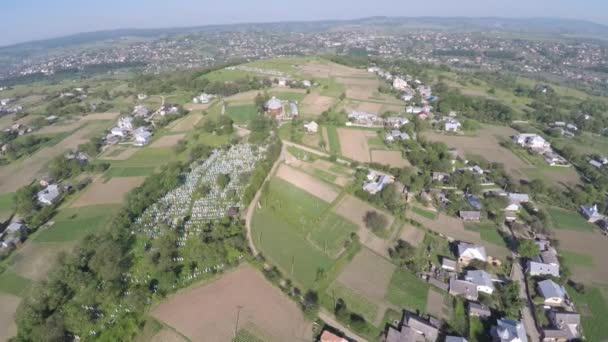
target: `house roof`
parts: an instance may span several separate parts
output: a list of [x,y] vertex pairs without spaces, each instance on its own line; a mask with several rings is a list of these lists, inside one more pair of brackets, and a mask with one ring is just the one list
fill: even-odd
[[471,313],[484,317],[491,316],[491,312],[489,308],[486,306],[482,304],[475,302],[469,302],[469,311],[470,315]]
[[472,244],[464,242],[460,242],[457,247],[458,249],[458,253],[459,257],[465,257],[472,258],[484,261],[486,261],[487,257],[485,247]]
[[499,341],[504,342],[519,341],[524,342],[528,342],[524,326],[521,322],[510,320],[499,319],[497,322],[496,331],[496,335]]
[[467,342],[469,341],[462,337],[452,336],[447,336],[445,340],[445,342]]
[[331,332],[327,330],[324,330],[320,337],[320,342],[347,342],[347,340],[345,338],[338,336]]
[[467,271],[465,278],[466,280],[475,284],[478,286],[485,286],[494,289],[494,285],[493,284],[491,275],[487,272],[482,270],[469,270],[471,271]]
[[270,100],[267,101],[266,106],[269,110],[277,110],[282,108],[282,103],[280,100],[273,96]]
[[427,341],[436,341],[438,337],[438,329],[434,326],[428,322],[422,320],[422,319],[413,316],[407,317],[407,326],[417,332],[421,334],[425,337]]
[[481,216],[481,212],[477,211],[459,211],[459,216],[463,219],[474,219],[479,220]]
[[452,295],[459,296],[463,296],[468,299],[477,300],[478,296],[478,292],[476,284],[470,282],[465,280],[455,279],[450,279],[450,283],[449,292]]
[[444,257],[442,257],[442,266],[453,268],[456,268],[457,266],[457,262],[454,260],[449,259]]
[[18,231],[22,229],[25,225],[21,222],[12,222],[12,223],[8,225],[4,231],[6,233],[13,233]]
[[47,203],[52,203],[59,195],[59,188],[57,184],[53,184],[46,187],[46,188],[41,191],[37,193],[37,197],[40,202]]
[[559,277],[559,265],[547,264],[541,261],[540,258],[535,258],[528,262],[528,272],[532,275],[551,275]]
[[552,280],[548,279],[543,281],[538,282],[537,287],[538,285],[539,292],[545,299],[550,298],[565,298],[566,294],[565,289],[561,286]]
[[540,256],[543,262],[547,264],[556,265],[560,265],[559,260],[557,256],[557,251],[552,247],[548,247],[547,250],[543,251]]

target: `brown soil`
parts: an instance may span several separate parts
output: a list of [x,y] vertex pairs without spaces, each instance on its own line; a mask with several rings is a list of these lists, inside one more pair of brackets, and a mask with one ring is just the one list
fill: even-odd
[[393,151],[375,150],[371,150],[371,157],[372,161],[382,164],[388,165],[394,167],[412,167],[408,160],[404,159],[402,155],[401,151]]
[[333,202],[337,197],[339,193],[338,191],[327,184],[301,171],[284,164],[279,167],[277,171],[276,176],[317,197],[329,203]]
[[337,129],[339,137],[342,155],[346,157],[357,161],[366,163],[371,162],[368,143],[367,142],[368,137],[367,136],[366,131],[353,129],[341,128]]
[[97,178],[79,198],[71,204],[71,208],[102,204],[120,204],[124,201],[124,196],[133,189],[140,185],[144,182],[145,177],[127,177],[123,178],[112,178],[107,182],[105,184],[101,178]]
[[368,299],[374,301],[379,307],[383,304],[391,278],[395,269],[395,266],[383,258],[377,255],[366,248],[363,248],[344,269],[337,279],[338,281],[359,293],[364,295]]
[[231,341],[234,335],[237,313],[240,327],[252,324],[279,341],[312,341],[312,324],[305,319],[301,311],[296,304],[266,280],[261,273],[249,266],[243,266],[224,275],[219,279],[208,284],[188,289],[169,298],[152,311],[152,315],[174,328],[192,341]]
[[585,283],[600,283],[608,285],[608,265],[605,260],[608,260],[608,250],[607,246],[608,238],[597,231],[589,232],[585,232],[570,230],[556,229],[555,234],[560,243],[560,249],[571,251],[579,254],[591,256],[594,264],[590,266],[584,265],[572,265],[571,268],[574,278]]
[[177,144],[180,140],[184,139],[185,135],[184,133],[180,134],[168,135],[161,137],[155,141],[150,145],[151,148],[155,148],[172,147]]
[[443,294],[432,288],[428,292],[426,308],[427,307],[428,314],[441,319],[445,318],[444,307],[444,303],[445,299]]
[[301,111],[303,115],[317,116],[327,110],[334,104],[335,98],[320,95],[318,92],[313,92],[305,97],[302,102]]
[[171,128],[171,132],[186,132],[192,130],[200,121],[203,118],[202,114],[197,113],[193,113],[177,121]]
[[413,226],[407,224],[403,226],[399,239],[407,242],[411,245],[415,247],[419,246],[422,242],[424,238],[425,232]]

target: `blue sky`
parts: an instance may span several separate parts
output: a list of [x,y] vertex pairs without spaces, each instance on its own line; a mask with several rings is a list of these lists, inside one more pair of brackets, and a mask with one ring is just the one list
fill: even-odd
[[0,46],[24,41],[54,37],[80,32],[122,28],[151,28],[245,22],[259,22],[292,20],[347,19],[371,16],[471,16],[532,17],[551,17],[585,19],[608,24],[608,0],[383,0],[179,0],[0,0]]

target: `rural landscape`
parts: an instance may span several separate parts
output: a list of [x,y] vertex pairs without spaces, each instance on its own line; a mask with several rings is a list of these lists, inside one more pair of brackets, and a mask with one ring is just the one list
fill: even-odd
[[[164,65],[150,72],[129,64],[93,72],[21,74],[6,71],[0,81],[0,341],[384,341],[608,341],[608,97],[606,65],[580,68],[587,76],[574,79],[550,69],[533,73],[508,66],[524,63],[520,37],[506,51],[488,47],[435,49],[435,57],[383,53],[375,44],[397,45],[384,36],[383,42],[360,40],[360,46],[332,51],[308,46],[302,53],[275,53],[243,59],[225,59],[187,69]],[[608,62],[608,44],[601,40],[561,37],[567,44],[588,44]],[[325,46],[341,46],[343,37],[328,31]],[[548,40],[531,38],[525,44],[550,44]],[[480,32],[470,35],[483,42],[489,38]],[[441,57],[463,58],[457,63]]]

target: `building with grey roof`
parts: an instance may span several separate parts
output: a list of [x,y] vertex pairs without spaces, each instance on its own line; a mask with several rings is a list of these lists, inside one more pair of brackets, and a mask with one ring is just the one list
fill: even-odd
[[492,276],[488,272],[481,270],[468,270],[465,276],[465,280],[469,281],[477,286],[477,290],[480,292],[486,293],[491,295],[494,292],[495,288],[492,280]]
[[490,317],[492,313],[491,314],[491,310],[487,306],[477,302],[469,302],[468,305],[469,311],[469,315],[471,316],[483,318]]
[[399,330],[393,327],[389,327],[386,334],[385,342],[433,342],[437,341],[439,333],[439,329],[430,322],[425,320],[414,314],[406,311],[404,315],[403,323]]
[[445,340],[445,342],[468,342],[468,340],[463,337],[451,336],[447,336]]
[[476,260],[486,262],[487,258],[485,247],[469,243],[463,242],[458,242],[457,247],[459,260],[458,260],[460,264],[468,265],[471,261]]
[[478,290],[475,284],[465,280],[455,279],[450,279],[449,286],[449,293],[454,296],[461,296],[469,300],[478,300]]
[[496,326],[492,327],[491,333],[493,337],[495,342],[528,342],[526,332],[523,323],[516,321],[511,320],[499,319],[497,322]]
[[560,285],[556,283],[552,280],[548,279],[549,280],[544,280],[537,283],[538,292],[544,299],[544,303],[547,305],[561,305],[566,298],[566,292],[564,288]]
[[535,276],[550,275],[556,277],[560,277],[560,266],[558,265],[545,263],[540,257],[536,257],[527,262],[527,271],[529,275]]
[[50,185],[49,185],[44,189],[37,193],[37,198],[39,202],[45,205],[50,205],[54,203],[56,201],[60,194],[59,188],[57,184],[52,184]]
[[579,339],[582,335],[580,314],[573,312],[562,312],[551,310],[548,315],[551,323],[551,328],[544,329],[542,330],[544,341],[569,341]]

